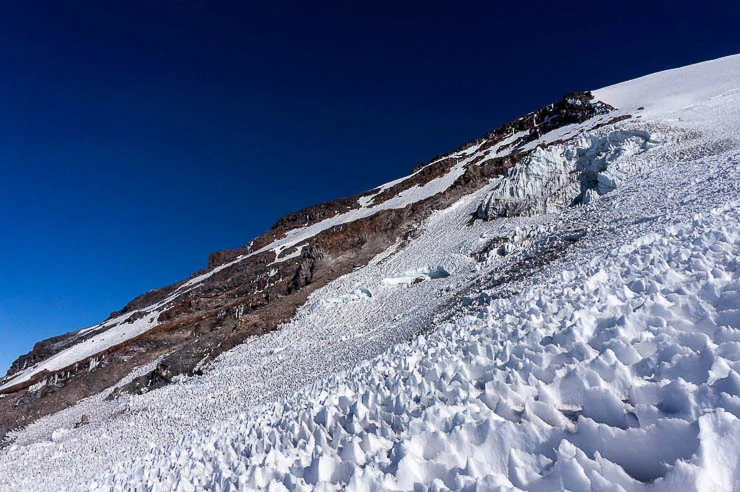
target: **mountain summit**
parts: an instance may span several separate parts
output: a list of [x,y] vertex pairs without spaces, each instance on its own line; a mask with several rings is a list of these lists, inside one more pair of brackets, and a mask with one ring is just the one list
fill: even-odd
[[736,490],[740,485],[740,288],[736,261],[740,250],[740,55],[662,72],[594,91],[573,93],[416,167],[411,174],[361,194],[312,206],[281,218],[271,229],[240,249],[211,253],[206,269],[176,284],[145,293],[97,325],[37,343],[32,352],[18,358],[0,382],[0,488],[8,490],[241,490],[245,489],[462,490]]

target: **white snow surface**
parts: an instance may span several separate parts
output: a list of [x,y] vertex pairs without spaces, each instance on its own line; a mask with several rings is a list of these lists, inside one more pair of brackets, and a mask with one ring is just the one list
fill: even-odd
[[[628,112],[636,111],[640,107],[644,107],[645,115],[665,118],[675,111],[688,109],[697,104],[701,106],[713,99],[731,95],[740,90],[740,54],[648,75],[640,78],[606,87],[592,92],[595,98]],[[681,115],[673,115],[677,118],[682,115],[686,119],[695,119],[685,112]],[[711,113],[703,112],[707,117]]]
[[[273,333],[251,339],[204,367],[205,373],[147,394],[106,402],[107,391],[13,433],[10,445],[0,451],[0,490],[616,490],[740,490],[740,144],[740,56],[735,56],[673,71],[664,72],[596,91],[597,98],[642,117],[602,128],[600,134],[639,132],[662,137],[639,151],[620,154],[618,185],[583,206],[542,210],[547,214],[467,224],[471,215],[497,182],[432,215],[423,225],[417,240],[394,246],[366,266],[316,291],[292,321]],[[297,231],[267,248],[287,248],[334,224],[374,212],[362,208]],[[380,206],[395,206],[450,186],[453,172]],[[387,285],[382,280],[432,272],[423,265],[441,265],[450,276],[406,285]],[[489,254],[483,263],[470,257],[494,238],[506,238],[506,255]],[[552,256],[543,254],[551,244],[573,244]],[[588,127],[562,129],[559,135],[574,135]],[[85,413],[90,425],[73,428]],[[543,263],[527,273],[527,261]]]

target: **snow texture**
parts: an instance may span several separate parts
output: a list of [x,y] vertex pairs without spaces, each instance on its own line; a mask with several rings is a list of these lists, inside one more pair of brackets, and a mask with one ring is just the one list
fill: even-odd
[[[106,402],[107,391],[13,433],[11,445],[0,451],[0,490],[524,490],[707,491],[740,489],[740,146],[735,139],[740,127],[740,56],[649,76],[595,92],[598,99],[633,112],[645,105],[644,116],[594,130],[593,125],[563,129],[559,135],[586,135],[538,153],[527,164],[561,180],[563,168],[592,172],[593,199],[565,209],[581,182],[579,177],[564,199],[547,192],[552,204],[527,216],[469,223],[470,215],[504,185],[500,179],[428,218],[414,241],[392,247],[367,265],[317,290],[290,323],[221,355],[196,376],[147,394]],[[545,187],[525,168],[509,175],[508,189],[538,193],[563,187]],[[294,244],[327,225],[322,223],[295,232],[269,248]],[[414,280],[441,270],[420,265],[442,265],[446,275],[414,284]],[[506,254],[476,254],[502,242]],[[348,220],[371,209],[359,209],[328,221]],[[446,175],[431,186],[437,191],[452,181]],[[383,279],[410,279],[401,288]],[[74,429],[83,413],[91,423]],[[409,190],[416,197],[434,191]]]

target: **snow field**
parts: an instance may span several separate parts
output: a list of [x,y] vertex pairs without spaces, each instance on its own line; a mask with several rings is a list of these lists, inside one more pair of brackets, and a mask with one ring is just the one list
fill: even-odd
[[[435,297],[429,296],[427,291],[420,290],[425,287],[432,286],[437,282],[458,281],[464,269],[460,256],[449,256],[449,251],[463,251],[467,248],[474,249],[473,244],[481,241],[481,236],[509,235],[513,237],[518,237],[527,244],[534,244],[538,240],[526,239],[548,231],[567,230],[586,227],[590,233],[577,244],[581,245],[560,263],[553,266],[543,268],[537,277],[525,282],[521,287],[514,286],[516,291],[527,292],[531,289],[538,293],[544,293],[547,297],[518,297],[514,300],[510,310],[503,309],[502,313],[497,317],[505,322],[516,325],[519,321],[530,327],[536,326],[540,320],[532,315],[542,310],[539,304],[550,295],[550,306],[562,304],[557,293],[562,292],[566,293],[574,289],[580,293],[580,302],[589,306],[585,313],[598,311],[598,298],[590,298],[586,294],[592,288],[606,289],[604,285],[610,285],[609,277],[599,273],[599,267],[603,258],[609,259],[618,256],[623,256],[622,263],[625,268],[632,268],[631,257],[641,248],[648,254],[653,247],[664,247],[665,243],[658,239],[667,234],[672,234],[680,226],[680,231],[690,231],[694,229],[693,215],[707,215],[706,208],[719,207],[727,203],[728,198],[740,196],[738,187],[740,182],[738,159],[736,154],[704,158],[699,160],[682,163],[672,163],[660,166],[646,174],[638,180],[631,181],[615,192],[587,206],[570,209],[553,224],[545,225],[539,225],[531,219],[508,219],[485,224],[478,224],[468,229],[464,240],[457,236],[459,243],[449,242],[443,243],[440,239],[445,232],[451,229],[466,231],[458,226],[464,221],[471,208],[483,195],[476,197],[470,197],[469,202],[464,202],[454,209],[437,215],[425,225],[425,231],[417,242],[411,244],[406,248],[396,252],[394,256],[386,257],[372,264],[366,271],[359,271],[338,281],[318,293],[316,297],[331,296],[333,292],[347,292],[348,286],[360,283],[364,285],[372,285],[370,278],[381,278],[391,271],[407,271],[408,267],[418,263],[420,257],[425,254],[434,261],[446,255],[456,267],[451,269],[453,276],[448,279],[443,279],[433,282],[426,282],[404,289],[392,289],[392,296],[386,296],[386,305],[382,301],[384,293],[383,289],[376,286],[373,290],[378,292],[377,296],[365,303],[345,305],[341,305],[331,311],[331,316],[327,318],[326,312],[308,313],[310,305],[295,323],[296,329],[305,331],[294,331],[290,326],[285,328],[283,333],[274,335],[286,335],[285,341],[278,343],[274,340],[265,340],[265,345],[272,345],[283,346],[291,344],[290,340],[307,330],[313,333],[321,332],[315,324],[310,320],[314,318],[323,327],[335,326],[339,333],[364,319],[370,318],[370,323],[377,319],[379,314],[385,314],[394,309],[398,312],[400,306],[419,306],[424,304],[420,299],[434,301]],[[543,405],[541,401],[531,397],[523,403],[515,398],[519,391],[520,387],[514,386],[517,390],[515,395],[506,397],[498,410],[504,415],[510,411],[506,408],[511,406],[511,412],[515,415],[525,407],[537,409],[531,413],[539,418],[548,413],[555,415],[567,416],[568,421],[563,420],[563,427],[555,427],[549,430],[549,435],[563,435],[571,431],[577,422],[580,426],[579,439],[557,441],[558,446],[552,446],[550,451],[558,449],[558,456],[570,456],[570,461],[556,461],[552,469],[566,469],[560,473],[571,473],[575,476],[582,474],[580,470],[576,465],[590,472],[599,463],[610,470],[620,470],[615,463],[623,464],[618,457],[608,455],[609,462],[604,460],[602,453],[606,453],[603,449],[589,450],[586,445],[592,439],[585,437],[598,432],[613,431],[614,433],[604,434],[603,441],[607,444],[611,442],[620,444],[611,446],[617,449],[624,448],[632,450],[650,448],[654,458],[650,463],[655,464],[657,460],[672,458],[676,464],[670,470],[666,476],[651,486],[660,490],[663,486],[668,490],[673,489],[690,490],[692,486],[700,490],[724,489],[707,485],[701,486],[703,478],[706,474],[710,456],[719,455],[723,457],[719,462],[714,461],[710,463],[725,463],[717,476],[724,475],[732,478],[732,467],[727,467],[727,463],[732,463],[732,455],[727,456],[727,449],[734,449],[726,440],[720,440],[720,436],[733,436],[733,430],[737,428],[737,422],[732,415],[725,415],[717,417],[705,417],[701,420],[696,420],[686,425],[667,426],[666,423],[672,424],[675,418],[667,416],[663,419],[655,419],[655,424],[646,424],[647,431],[642,440],[638,440],[635,431],[626,432],[633,428],[621,429],[618,425],[606,429],[600,421],[594,420],[593,402],[595,398],[584,398],[582,405],[590,420],[578,419],[578,406],[571,402],[571,406],[551,407],[548,411],[548,405]],[[198,401],[207,398],[208,393],[217,391],[223,380],[228,380],[232,383],[228,391],[238,394],[244,394],[240,387],[240,382],[254,385],[257,381],[255,377],[263,375],[256,371],[252,377],[245,367],[239,367],[239,363],[244,364],[246,360],[255,361],[254,357],[264,357],[246,347],[223,356],[219,364],[213,367],[210,375],[214,381],[200,388],[201,383],[206,383],[199,378],[194,386],[188,389],[188,385],[178,388],[172,397],[178,397],[179,401],[185,404],[182,411],[185,415],[179,424],[180,428],[189,428],[194,418],[186,419],[187,414],[192,414],[195,408],[204,413],[194,420],[205,418],[209,420],[220,413],[212,414],[214,408],[200,404],[192,410],[186,410],[190,400],[194,399]],[[202,431],[214,439],[228,429],[232,429],[231,438],[237,441],[241,439],[244,446],[248,446],[252,441],[253,436],[245,432],[241,426],[247,426],[251,429],[261,428],[265,433],[271,425],[277,422],[287,423],[292,419],[291,414],[283,414],[281,409],[285,407],[286,402],[281,400],[274,407],[260,408],[252,410],[240,419],[238,424],[231,420],[214,429]],[[149,489],[148,482],[153,488],[157,484],[165,489],[172,487],[177,489],[188,490],[187,482],[196,480],[196,477],[183,478],[178,475],[178,467],[171,463],[165,466],[172,468],[162,483],[150,477],[164,473],[160,468],[169,461],[162,455],[156,454],[147,458],[146,472],[150,478],[142,481],[129,475],[132,464],[123,464],[119,466],[117,478],[109,477],[99,483],[101,487],[110,486],[117,481],[119,485],[127,482],[131,484],[139,484],[142,489]],[[338,401],[339,395],[343,395],[351,400],[359,398],[366,390],[349,393],[341,393],[345,390],[337,390],[336,385],[343,382],[352,388],[353,381],[356,377],[354,371],[347,376],[341,375],[332,377],[322,383],[316,383],[313,390],[304,391],[293,397],[288,397],[288,408],[306,408],[310,406],[316,412],[320,412],[323,405],[328,401]],[[145,412],[149,415],[145,420],[137,420],[136,425],[145,427],[153,434],[157,434],[156,430],[160,427],[170,428],[169,435],[177,435],[177,426],[165,420],[154,420],[155,429],[146,421],[162,411],[162,416],[169,415],[170,410],[157,402],[166,401],[169,397],[165,394],[158,395],[156,393],[132,400],[132,407],[138,407],[145,404],[152,408]],[[319,343],[311,348],[298,348],[291,350],[292,347],[280,353],[281,357],[286,351],[288,359],[280,360],[265,358],[265,366],[281,364],[282,378],[275,379],[264,386],[257,385],[258,389],[271,387],[280,381],[294,377],[304,378],[300,381],[305,381],[305,376],[302,372],[294,373],[286,361],[292,359],[305,350],[309,351],[315,358],[321,357],[323,347],[326,339],[319,337]],[[378,375],[373,376],[378,390],[382,393],[380,397],[374,397],[373,401],[381,401],[376,398],[388,400],[389,395],[393,396],[395,391],[405,384],[402,377],[398,387],[394,385],[398,381],[388,382],[388,374],[393,373],[387,369],[389,362],[377,363],[369,363],[365,362],[355,371],[365,371],[362,377],[369,378],[366,372],[370,371],[372,367],[378,367]],[[449,402],[455,410],[464,403],[468,413],[474,411],[479,412],[481,420],[485,415],[496,421],[496,415],[500,415],[489,408],[489,414],[482,406],[478,406],[486,397],[479,397],[477,404],[474,399],[462,400],[449,400],[448,389],[444,391],[440,391],[435,394],[440,397],[437,402],[431,396],[426,402],[430,404],[434,403],[441,413],[451,411],[445,403]],[[515,424],[513,420],[502,424],[503,428],[497,428],[497,433],[507,428],[512,434],[517,429],[516,439],[522,439],[523,435],[528,443],[532,438],[530,434],[539,435],[544,432],[540,427],[531,423],[538,420],[534,417],[527,417]],[[410,423],[407,431],[389,434],[382,434],[387,431],[388,422],[395,422],[394,418],[390,418],[385,425],[379,424],[377,429],[371,426],[365,430],[368,441],[377,442],[379,432],[381,437],[387,439],[399,446],[402,441],[417,431]],[[194,442],[189,442],[190,435],[179,444],[174,443],[164,448],[153,448],[154,452],[166,453],[176,449],[178,453],[183,453],[180,459],[185,460],[190,452],[182,449],[197,449],[196,454],[203,452],[202,440],[196,437]],[[484,319],[489,315],[474,311],[472,316],[464,316],[465,321],[448,325],[445,329],[444,336],[453,341],[455,337],[461,336],[466,337],[467,331],[459,329],[467,325],[470,319],[478,320],[477,315]],[[534,333],[529,334],[529,339],[523,337],[523,330],[519,329],[514,332],[520,337],[520,344],[513,344],[510,337],[508,343],[502,345],[505,351],[512,352],[511,347],[517,347],[521,351],[528,352],[524,350],[525,346],[533,345],[528,340],[546,339],[550,334],[546,331],[540,334]],[[653,440],[659,438],[664,439],[656,442],[666,448],[676,447],[685,441],[692,443],[688,450],[685,446],[673,456],[662,455],[660,449],[656,450],[649,445]],[[653,272],[648,270],[641,276],[638,268],[634,272],[635,279],[628,276],[620,281],[627,284],[627,289],[637,297],[646,295],[642,293],[635,293],[629,285],[640,291],[638,284],[632,282],[643,277],[650,278]],[[557,355],[571,360],[574,358],[569,354],[583,352],[583,343],[574,343],[566,337],[563,352]],[[254,467],[254,473],[259,474],[269,470],[272,465],[269,461],[261,462],[259,457],[250,456],[247,460],[246,455],[239,459],[245,463],[262,463]],[[498,462],[509,461],[506,453],[510,446],[502,444],[497,448],[488,448],[488,452],[493,454],[483,454],[483,456],[493,456]],[[492,489],[498,482],[506,483],[501,475],[494,476],[487,476],[482,479],[475,479],[482,489]],[[527,459],[531,461],[546,463],[548,459],[553,460],[551,452],[549,457],[545,452],[547,445],[540,442],[536,447],[533,443],[528,449],[532,449],[532,445],[543,453]],[[399,359],[394,363],[403,365],[407,359],[407,348],[402,346],[390,352],[392,360]],[[425,371],[422,376],[435,382],[425,384],[444,384],[435,381],[435,375],[445,374],[445,366],[436,366],[431,373]],[[546,477],[550,476],[550,480],[560,481],[560,475],[546,475],[542,478],[532,480],[541,480],[543,489],[548,490],[561,487],[547,481]],[[438,360],[448,352],[435,348],[425,354],[424,361]],[[489,275],[502,265],[498,262],[502,260],[497,258],[487,264],[482,270],[482,275]],[[696,442],[696,425],[699,425],[699,436],[709,436],[703,441],[707,443],[703,448],[694,448],[694,454],[690,454],[691,448]],[[359,350],[363,354],[369,354],[373,352],[361,348],[364,338],[350,340],[349,349]],[[469,354],[473,353],[486,354],[485,358],[490,357],[490,353],[484,351],[477,345],[470,344],[463,352]],[[28,465],[30,456],[37,456],[38,449],[30,448],[17,450],[28,456],[20,461]],[[388,483],[383,482],[382,488],[388,488],[393,485],[397,486],[401,483],[397,473],[387,478]],[[473,448],[461,446],[457,447],[461,456],[480,456],[479,449],[471,455]],[[298,472],[296,467],[293,479],[283,475],[283,481],[287,480],[289,488],[298,487]],[[616,398],[620,402],[613,405],[622,405],[622,412],[626,415],[624,419],[634,425],[634,418],[629,415],[630,408]],[[597,489],[604,489],[604,483],[600,482],[598,475],[591,474],[590,485]],[[633,488],[639,489],[640,485],[633,477],[626,475],[616,483],[632,483]],[[357,466],[352,476],[356,482],[368,472],[361,466]],[[733,215],[729,216],[727,222],[730,229],[737,215],[735,204],[724,209],[732,211]],[[680,248],[684,246],[682,236],[676,233],[674,239],[669,243]],[[79,444],[68,442],[64,443],[83,454],[88,454],[78,448],[88,440],[84,439]],[[343,349],[341,345],[334,344],[328,348],[334,352],[335,359]],[[197,474],[198,480],[210,480],[209,469],[204,468],[202,476]],[[388,340],[386,330],[379,330],[386,336],[379,338],[374,338],[371,342],[383,344],[383,340]],[[642,268],[649,268],[651,263],[655,263],[654,259],[635,263]],[[297,362],[298,367],[302,367],[304,373],[310,366],[304,359]],[[495,329],[490,329],[499,339],[499,343],[508,338],[499,334],[501,330]],[[583,364],[579,364],[573,372],[578,375],[580,370],[587,375],[591,373],[583,368]],[[377,484],[380,472],[375,471],[372,479],[368,478],[371,484]],[[650,347],[641,340],[635,344],[636,350]],[[427,341],[419,340],[414,345],[424,345],[438,339],[430,337]],[[332,487],[346,486],[340,475]],[[253,395],[246,394],[245,405],[244,409],[249,407],[247,402],[255,400]],[[244,476],[240,475],[241,487],[249,489],[251,487],[245,482]],[[538,359],[526,358],[522,359],[532,367]],[[493,304],[486,307],[486,313],[495,312],[490,306],[499,307],[503,304]],[[531,481],[527,483],[526,489],[534,489],[538,482]],[[159,442],[166,441],[161,432],[153,441]],[[491,298],[484,292],[479,295],[474,291],[472,295],[476,297]],[[223,395],[219,395],[216,399],[211,401],[209,405],[216,405]],[[718,426],[723,428],[723,432],[715,433],[712,426]],[[601,361],[592,354],[591,358],[581,362]],[[621,296],[625,299],[630,295],[623,287]],[[236,400],[227,400],[225,404],[237,406]],[[116,449],[119,445],[113,447],[114,455],[120,456],[121,451]],[[100,428],[110,429],[111,421],[103,424]],[[307,468],[311,462],[304,455],[303,462]],[[668,441],[665,436],[676,435],[675,441]],[[653,330],[658,332],[662,323],[658,321]],[[323,463],[322,467],[327,467],[327,458],[315,463]],[[276,430],[277,434],[287,439],[283,434],[285,430]],[[125,449],[132,446],[130,439],[122,448]],[[494,317],[485,322],[495,326]],[[311,487],[315,485],[304,479],[306,487]],[[507,478],[513,486],[517,483],[514,478]],[[103,463],[92,468],[102,471]],[[412,313],[411,317],[403,318],[403,321],[416,319]],[[732,400],[720,393],[720,398],[728,401]],[[369,483],[360,482],[359,488],[364,488]],[[632,306],[639,306],[640,302],[632,300]],[[515,381],[522,378],[522,373],[517,373]],[[680,272],[683,266],[679,263],[675,268]],[[567,305],[570,298],[566,297],[561,300]],[[218,488],[218,483],[213,481],[212,485],[214,489]],[[455,283],[446,285],[443,290],[449,287],[455,287]],[[232,470],[230,477],[234,478],[238,475]],[[712,449],[709,443],[713,441],[717,446]],[[580,488],[574,487],[573,490],[586,490],[585,486]],[[602,458],[602,462],[597,459],[596,450]],[[614,393],[614,389],[608,388],[607,394]],[[708,405],[711,401],[703,400],[702,405]],[[388,449],[393,450],[391,443],[386,443]],[[471,479],[459,478],[469,484]],[[514,457],[520,448],[514,447]],[[530,394],[534,391],[531,386],[527,390]],[[241,436],[233,429],[241,429]],[[392,441],[388,436],[395,437],[398,441]],[[719,215],[708,214],[711,217],[723,217]],[[676,461],[677,458],[686,458],[685,461]],[[456,474],[448,471],[446,477]],[[190,392],[191,396],[185,396],[184,391]],[[609,408],[607,405],[607,409],[601,412],[608,414]],[[171,482],[173,476],[177,478],[177,482]],[[188,457],[186,462],[191,463],[192,457]],[[254,345],[259,345],[261,340],[256,340]],[[653,408],[653,412],[658,412],[663,410]],[[683,433],[675,433],[676,429],[684,431]],[[276,482],[271,485],[278,488],[279,484]],[[703,429],[700,422],[707,422]],[[676,343],[676,346],[685,346],[686,344]],[[315,432],[315,424],[309,428]],[[66,479],[71,483],[77,483],[72,479]],[[318,489],[326,484],[318,483]],[[404,396],[399,396],[402,401],[406,401]],[[228,480],[222,483],[227,488]],[[612,298],[607,295],[606,298],[613,302]],[[643,402],[646,408],[650,408],[648,404]],[[648,472],[652,471],[650,467],[646,466]],[[291,385],[286,386],[282,383],[284,388],[289,388]],[[527,471],[530,478],[534,475]],[[646,211],[650,211],[650,215],[645,215]],[[710,231],[713,227],[704,227]],[[510,302],[498,300],[498,303]],[[618,337],[617,341],[622,341],[622,337]],[[717,475],[717,469],[711,473]],[[448,373],[449,378],[451,381],[452,375]],[[515,255],[507,255],[506,259]],[[452,382],[454,388],[458,384]],[[640,473],[635,471],[630,469],[632,473]],[[535,350],[540,350],[535,344]],[[126,420],[132,420],[129,415]],[[605,422],[611,422],[604,417]],[[390,474],[390,468],[385,471]],[[90,482],[80,482],[81,485]],[[624,248],[625,240],[628,245]],[[640,312],[644,307],[635,311]],[[441,477],[442,473],[434,476]],[[717,247],[710,245],[710,249]],[[388,360],[381,358],[381,362]],[[614,441],[615,437],[622,437]],[[437,489],[441,483],[437,482]],[[533,232],[526,233],[527,229]],[[614,349],[610,347],[613,352],[617,353]],[[165,449],[160,452],[156,449]],[[199,482],[203,485],[208,482]],[[729,491],[733,488],[724,488]],[[322,364],[332,363],[327,361]],[[720,409],[717,414],[722,414]],[[625,490],[630,490],[626,485]],[[518,316],[517,313],[525,313]],[[624,371],[620,375],[625,376]],[[543,386],[539,382],[537,386]],[[387,389],[381,389],[387,385]],[[504,395],[510,394],[504,391]],[[563,403],[563,397],[559,403]],[[88,428],[96,424],[92,423]],[[414,376],[417,380],[419,375]],[[497,394],[500,389],[496,388]],[[345,455],[344,461],[348,460]],[[348,367],[341,365],[337,367]],[[516,403],[522,405],[517,407]],[[578,447],[582,445],[585,449]],[[623,469],[620,473],[624,475]],[[709,240],[713,239],[709,235]],[[423,319],[423,315],[418,317]],[[590,349],[591,353],[595,349]],[[635,408],[635,404],[630,404]],[[375,434],[371,431],[375,429]],[[281,453],[286,451],[281,449]],[[413,393],[411,399],[413,402]],[[602,474],[607,472],[598,472]],[[595,256],[596,260],[592,261]],[[635,442],[638,446],[634,446]],[[138,466],[142,466],[141,462]],[[610,479],[610,483],[614,481]]]
[[558,280],[508,299],[497,299],[478,312],[445,325],[431,335],[398,346],[344,374],[335,375],[283,400],[201,433],[188,435],[170,449],[157,450],[140,460],[133,474],[123,468],[103,478],[98,486],[123,490],[134,482],[148,490],[192,490],[287,489],[410,490],[419,486],[455,489],[593,490],[609,485],[614,490],[729,490],[740,485],[740,330],[740,281],[738,271],[740,209],[735,204],[726,210],[696,216],[692,223],[671,226],[627,244],[617,251],[562,273]]
[[[686,111],[695,106],[706,106],[707,102],[735,94],[740,87],[740,55],[730,56],[648,75],[593,91],[595,98],[629,112],[635,112],[642,106],[645,116],[665,120],[667,115],[681,110]],[[690,116],[683,121],[695,120]],[[703,125],[708,130],[712,125]]]

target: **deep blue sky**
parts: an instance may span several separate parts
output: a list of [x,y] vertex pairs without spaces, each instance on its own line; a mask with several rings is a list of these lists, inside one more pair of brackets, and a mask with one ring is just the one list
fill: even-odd
[[198,1],[40,2],[28,1],[2,3],[0,10],[0,372],[39,339],[94,324],[142,292],[180,280],[205,266],[210,251],[241,246],[270,226],[280,215],[314,203],[358,192],[407,173],[415,165],[574,90],[597,88],[642,74],[740,52],[739,2],[704,2],[692,8],[671,2],[484,2],[477,4],[461,2],[315,6],[292,5],[249,7],[248,2],[216,3]]

